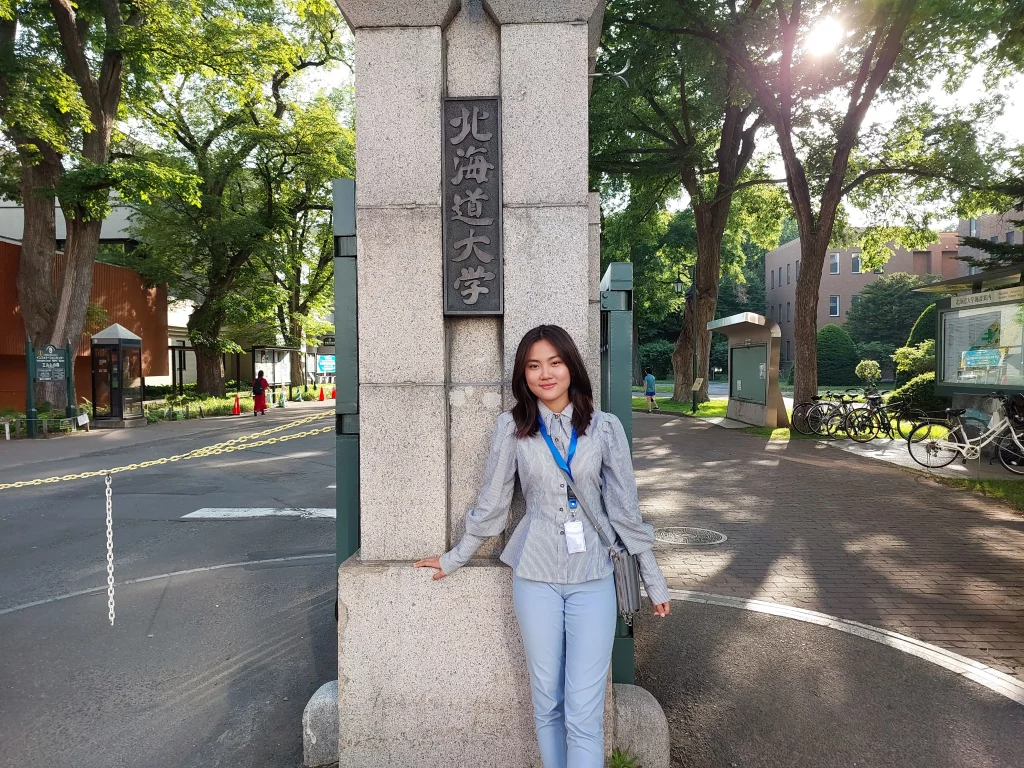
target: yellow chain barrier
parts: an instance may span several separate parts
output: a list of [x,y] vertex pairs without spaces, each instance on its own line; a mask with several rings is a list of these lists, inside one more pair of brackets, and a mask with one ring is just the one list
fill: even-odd
[[285,442],[303,437],[326,433],[334,431],[334,426],[312,429],[294,434],[260,440],[259,438],[333,416],[334,412],[327,412],[297,420],[283,425],[194,450],[183,454],[136,463],[114,468],[8,483],[0,483],[0,490],[41,485],[108,475],[193,459],[225,454],[253,448]]

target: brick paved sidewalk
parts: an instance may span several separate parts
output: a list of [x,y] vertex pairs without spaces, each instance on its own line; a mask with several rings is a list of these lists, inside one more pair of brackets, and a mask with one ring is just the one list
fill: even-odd
[[780,602],[903,633],[957,652],[1006,673],[1024,677],[1024,515],[983,497],[947,489],[927,477],[901,468],[838,451],[812,441],[777,442],[693,420],[634,413],[634,456],[643,514],[655,527],[702,526],[727,534],[728,542],[713,547],[683,547],[657,543],[656,551],[671,587]]

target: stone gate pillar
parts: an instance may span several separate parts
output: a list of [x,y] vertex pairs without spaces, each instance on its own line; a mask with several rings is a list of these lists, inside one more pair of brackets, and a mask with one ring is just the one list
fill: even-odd
[[[581,347],[595,388],[599,383],[597,210],[588,191],[588,74],[600,32],[604,0],[337,0],[355,35],[356,97],[361,550],[339,567],[339,757],[341,766],[486,766],[490,768],[541,766],[533,728],[528,676],[511,600],[511,571],[497,560],[503,536],[484,548],[477,559],[440,583],[411,562],[446,551],[462,535],[464,514],[475,503],[496,417],[512,404],[510,381],[515,350],[525,330],[544,322],[565,326]],[[476,157],[493,166],[488,177],[477,165],[474,189],[451,181]]]

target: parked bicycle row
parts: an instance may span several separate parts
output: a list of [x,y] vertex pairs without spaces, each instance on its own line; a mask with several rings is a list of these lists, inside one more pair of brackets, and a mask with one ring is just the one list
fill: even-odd
[[836,438],[847,437],[864,444],[878,437],[906,439],[910,456],[923,467],[934,468],[945,467],[959,457],[964,461],[980,459],[983,449],[990,446],[1002,465],[1013,473],[1024,474],[1024,394],[1008,395],[995,392],[989,396],[1000,403],[989,422],[967,415],[965,409],[947,409],[941,413],[927,413],[905,398],[891,398],[887,403],[878,390],[870,387],[862,390],[849,389],[842,393],[830,392],[794,406],[791,420],[794,428],[806,435],[816,434]]

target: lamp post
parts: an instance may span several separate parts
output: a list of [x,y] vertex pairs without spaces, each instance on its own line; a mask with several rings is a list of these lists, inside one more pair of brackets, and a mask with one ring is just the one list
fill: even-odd
[[[692,354],[691,397],[691,413],[697,413],[697,389],[693,387],[697,377],[697,326],[698,322],[696,301],[695,264],[690,269],[690,288],[685,291],[687,304],[693,301],[693,329],[691,346]],[[673,290],[680,295],[684,293],[684,283],[678,274],[676,279],[673,283]]]

